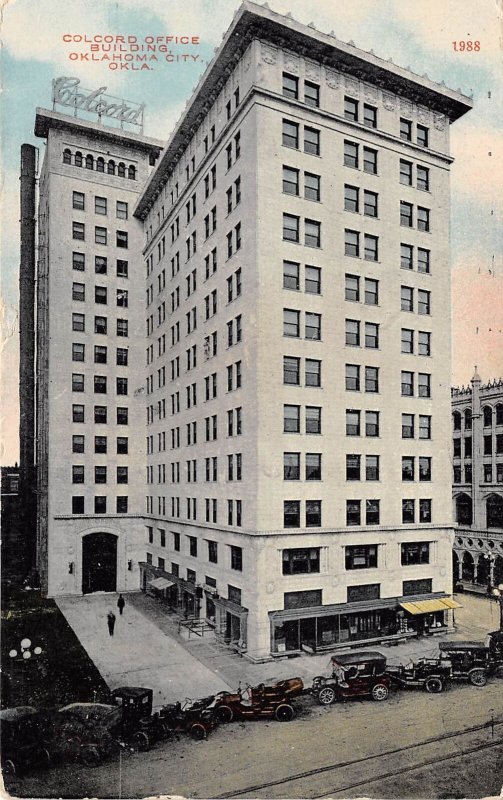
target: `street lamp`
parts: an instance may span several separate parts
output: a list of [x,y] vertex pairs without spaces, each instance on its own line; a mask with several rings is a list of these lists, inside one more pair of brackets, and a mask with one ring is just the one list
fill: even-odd
[[13,647],[9,652],[11,662],[20,664],[20,675],[18,670],[18,675],[21,679],[21,683],[23,699],[32,691],[28,684],[32,682],[28,680],[31,676],[34,668],[28,668],[28,672],[25,666],[32,658],[32,656],[40,656],[43,649],[39,646],[32,647],[32,641],[28,638],[23,638],[20,642],[18,649]]
[[493,595],[497,600],[499,604],[500,614],[500,630],[503,630],[503,583],[501,583],[491,591]]
[[22,659],[27,660],[31,658],[33,653],[35,655],[40,655],[42,652],[42,648],[39,646],[34,647],[33,652],[31,651],[32,641],[28,638],[23,638],[20,643],[20,651],[12,648],[9,652],[9,656],[13,659],[19,660]]

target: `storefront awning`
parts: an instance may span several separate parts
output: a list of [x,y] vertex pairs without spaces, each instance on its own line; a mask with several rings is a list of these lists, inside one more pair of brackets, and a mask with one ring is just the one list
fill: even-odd
[[400,602],[399,605],[405,610],[413,615],[417,615],[427,613],[431,613],[437,611],[443,611],[463,607],[451,598],[444,598],[442,599],[431,599],[412,602]]
[[162,577],[161,577],[150,580],[148,585],[159,590],[165,589],[170,587],[174,585],[174,583]]

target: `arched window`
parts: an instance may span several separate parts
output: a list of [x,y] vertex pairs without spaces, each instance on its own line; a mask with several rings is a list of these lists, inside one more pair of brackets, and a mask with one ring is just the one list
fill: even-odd
[[104,171],[104,160],[102,157],[98,157],[96,161],[96,171],[99,172],[103,173]]
[[496,406],[496,425],[503,425],[503,404],[499,402]]
[[109,160],[107,166],[107,173],[113,175],[115,175],[115,161],[113,160]]
[[464,412],[464,424],[465,430],[471,430],[472,428],[472,416],[471,409],[466,408]]
[[128,168],[128,178],[132,180],[136,180],[136,170],[135,166],[131,165]]
[[487,528],[503,528],[503,497],[495,494],[491,494],[486,501],[487,523]]
[[75,154],[75,158],[74,162],[76,167],[82,167],[83,160],[82,153],[78,150]]
[[63,151],[63,163],[66,164],[70,164],[72,163],[72,159],[71,152],[68,148]]
[[94,168],[94,159],[92,155],[88,154],[85,159],[85,168],[89,170],[93,170]]
[[483,411],[483,421],[484,427],[490,427],[492,424],[492,407],[488,406],[484,406]]
[[126,170],[125,165],[122,161],[118,165],[118,176],[123,178],[126,174]]
[[466,494],[460,494],[456,499],[456,522],[461,525],[472,525],[472,501],[470,496]]
[[456,411],[452,413],[453,421],[453,426],[454,430],[460,430],[461,428],[461,416],[460,412]]

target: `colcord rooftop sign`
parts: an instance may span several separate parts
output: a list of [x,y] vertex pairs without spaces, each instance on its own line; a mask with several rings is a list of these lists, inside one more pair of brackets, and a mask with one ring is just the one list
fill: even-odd
[[131,103],[105,94],[107,87],[103,86],[93,91],[87,90],[80,86],[80,80],[72,77],[62,77],[52,81],[53,91],[53,109],[55,105],[74,108],[74,115],[78,117],[78,112],[84,112],[97,115],[101,122],[102,118],[118,120],[122,127],[124,123],[134,125],[143,128],[143,120],[144,104]]

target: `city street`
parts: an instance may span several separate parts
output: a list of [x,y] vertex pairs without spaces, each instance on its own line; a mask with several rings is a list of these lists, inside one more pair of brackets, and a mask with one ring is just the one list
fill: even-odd
[[[392,691],[386,703],[355,699],[325,709],[308,696],[295,701],[297,718],[289,723],[250,721],[223,725],[211,732],[207,741],[195,742],[182,736],[155,746],[148,753],[125,753],[92,770],[78,764],[61,766],[10,781],[7,786],[12,795],[46,797],[141,797],[158,794],[183,795],[189,797],[319,797],[323,796],[428,797],[474,797],[499,796],[503,781],[503,680],[492,677],[484,688],[455,683],[439,696],[417,690]],[[159,678],[158,659],[154,661],[151,675],[148,670],[149,653],[158,653],[158,641],[165,641],[165,653],[172,653],[167,675],[179,671],[177,686],[193,697],[205,694],[203,680],[206,675],[232,685],[239,679],[258,681],[300,674],[308,686],[313,674],[327,671],[328,654],[259,665],[235,655],[226,659],[211,642],[176,640],[162,629],[177,631],[175,623],[161,616],[159,608],[141,595],[130,596],[126,610],[133,625],[119,619],[118,640],[103,641],[101,659],[111,682],[133,683],[130,670],[136,663],[137,653],[132,649],[128,659],[128,637],[136,638],[145,670],[140,673],[144,685],[150,685],[150,678]],[[457,610],[457,632],[450,638],[483,640],[486,632],[497,628],[497,606],[486,598],[457,595],[464,608]],[[390,648],[380,647],[391,664],[434,651],[437,640],[430,638]],[[93,603],[72,601],[71,617],[76,628],[89,628],[90,620],[109,599],[94,599]],[[111,663],[119,670],[112,677]],[[195,683],[190,682],[193,668]]]

